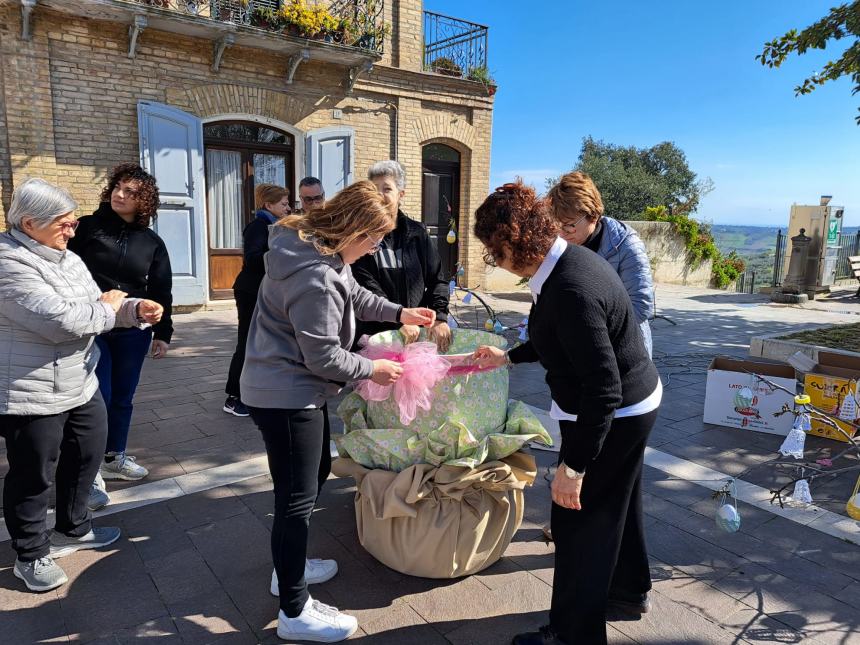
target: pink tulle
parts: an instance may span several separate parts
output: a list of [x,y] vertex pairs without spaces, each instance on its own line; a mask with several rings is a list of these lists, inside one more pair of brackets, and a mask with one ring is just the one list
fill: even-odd
[[432,404],[432,389],[447,375],[462,375],[486,370],[468,362],[465,357],[459,356],[449,359],[438,353],[436,344],[431,342],[417,342],[403,347],[396,345],[370,345],[359,353],[372,360],[385,359],[401,363],[403,367],[403,375],[392,385],[378,385],[369,379],[359,382],[355,388],[359,395],[367,401],[383,401],[389,398],[393,389],[401,420],[404,425],[408,425],[416,418],[419,409],[429,411]]

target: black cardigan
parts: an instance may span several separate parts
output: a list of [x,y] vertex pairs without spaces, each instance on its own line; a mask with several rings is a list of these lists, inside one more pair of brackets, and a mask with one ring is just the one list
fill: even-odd
[[[380,267],[377,254],[365,255],[352,265],[353,278],[361,285],[373,293],[405,307],[425,307],[435,310],[437,321],[446,321],[449,307],[449,288],[443,272],[435,241],[431,238],[423,224],[415,221],[398,211],[396,228],[384,238],[388,248],[401,251],[402,269],[389,269]],[[372,335],[380,331],[399,328],[401,324],[357,321],[356,340],[363,334]]]
[[553,399],[563,411],[578,416],[574,429],[562,433],[562,459],[569,466],[581,472],[598,455],[617,409],[641,402],[656,389],[658,381],[657,369],[647,355],[629,296],[618,275],[604,259],[584,247],[569,245],[542,286],[540,295],[529,316],[529,342],[510,350],[509,356],[513,363],[540,361],[547,371],[546,378]]
[[126,292],[130,297],[150,299],[162,305],[164,309],[161,321],[153,326],[154,338],[170,344],[173,332],[172,317],[172,273],[169,256],[163,240],[151,229],[130,224],[126,222],[112,210],[109,203],[104,201],[92,215],[81,217],[74,237],[69,240],[68,248],[82,258],[99,287],[103,291],[118,289]]
[[256,296],[258,292],[265,273],[264,255],[270,250],[268,246],[269,228],[272,223],[269,218],[273,216],[266,210],[262,209],[255,212],[255,218],[243,229],[243,262],[241,270],[237,276],[232,287],[234,291],[242,291]]

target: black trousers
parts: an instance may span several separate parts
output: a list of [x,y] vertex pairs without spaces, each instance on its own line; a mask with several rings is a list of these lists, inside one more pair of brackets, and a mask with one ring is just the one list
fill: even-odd
[[304,571],[307,548],[309,521],[317,498],[331,470],[330,441],[330,430],[327,406],[320,409],[268,409],[249,407],[250,415],[262,433],[266,448],[269,466],[274,485],[275,513],[271,538],[272,556],[279,583],[280,607],[289,618],[300,614],[309,597]]
[[225,389],[227,395],[240,398],[240,378],[245,358],[246,345],[252,317],[256,305],[257,293],[253,293],[234,289],[234,296],[237,308],[238,322],[238,334],[236,347],[230,364],[227,383]]
[[82,536],[91,530],[91,514],[87,505],[91,487],[103,457],[107,438],[107,413],[99,390],[87,403],[59,414],[41,416],[31,415],[0,415],[0,433],[5,439],[9,468],[3,492],[3,503],[6,526],[12,539],[12,546],[21,561],[32,561],[48,555],[50,546],[50,532],[46,522],[51,486],[56,470],[56,531],[71,536]]
[[[599,455],[587,468],[581,492],[582,510],[576,511],[552,504],[551,528],[555,545],[555,560],[550,625],[565,642],[593,645],[606,645],[606,608],[608,598],[638,600],[652,588],[644,532],[641,493],[641,477],[644,452],[648,436],[656,420],[657,410],[643,415],[614,420]],[[561,421],[562,435],[576,431],[576,422]]]

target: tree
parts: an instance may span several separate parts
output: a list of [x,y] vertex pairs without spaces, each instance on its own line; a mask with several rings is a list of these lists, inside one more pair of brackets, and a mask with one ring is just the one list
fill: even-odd
[[[762,53],[755,57],[761,64],[771,68],[778,67],[793,53],[803,55],[810,49],[825,49],[831,40],[854,37],[854,41],[843,53],[839,59],[827,62],[821,72],[815,72],[795,88],[795,96],[808,94],[826,82],[835,80],[843,76],[850,76],[854,84],[852,94],[860,93],[860,0],[856,0],[831,9],[825,17],[799,32],[793,29],[782,36],[766,43]],[[860,126],[860,115],[855,119]]]
[[[699,180],[688,164],[684,152],[672,142],[662,142],[650,148],[627,147],[608,144],[586,136],[575,169],[590,175],[601,193],[606,214],[621,219],[641,219],[646,207],[664,206],[676,213],[690,213],[695,211],[702,197],[714,188],[710,179]],[[555,184],[559,178],[547,179],[548,188]]]

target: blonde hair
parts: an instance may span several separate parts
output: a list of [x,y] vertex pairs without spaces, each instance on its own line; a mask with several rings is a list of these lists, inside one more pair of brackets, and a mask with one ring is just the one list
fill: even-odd
[[257,184],[254,190],[254,201],[256,211],[264,208],[265,204],[275,204],[285,197],[289,197],[289,190],[281,186],[268,183]]
[[277,225],[297,230],[301,240],[312,243],[322,255],[335,255],[360,238],[366,235],[378,236],[387,234],[395,228],[395,221],[391,216],[382,196],[371,181],[364,180],[355,183],[342,190],[326,203],[324,207],[301,215],[290,215],[279,221]]
[[600,193],[593,181],[587,174],[578,171],[568,173],[562,176],[556,185],[551,188],[547,195],[551,214],[556,220],[561,221],[585,216],[591,221],[598,221],[604,212],[604,207]]

